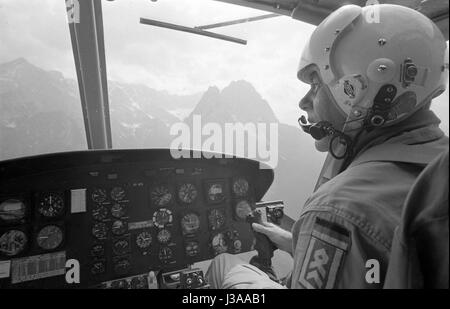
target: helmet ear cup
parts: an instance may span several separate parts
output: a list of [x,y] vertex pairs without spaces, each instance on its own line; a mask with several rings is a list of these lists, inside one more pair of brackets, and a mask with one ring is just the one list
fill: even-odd
[[396,72],[396,68],[395,64],[391,59],[385,58],[379,58],[371,62],[367,68],[367,72],[366,73],[368,78],[373,81],[377,83],[386,83],[391,81],[395,76]]

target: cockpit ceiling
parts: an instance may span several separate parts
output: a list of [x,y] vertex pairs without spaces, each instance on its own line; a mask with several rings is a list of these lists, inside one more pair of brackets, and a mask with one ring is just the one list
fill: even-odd
[[[291,16],[292,18],[316,25],[317,25],[327,16],[336,9],[345,4],[353,4],[361,6],[365,6],[368,0],[347,0],[343,1],[331,0],[215,0],[233,4],[276,13],[283,15]],[[434,21],[444,34],[447,40],[449,39],[449,28],[448,24],[449,18],[449,0],[379,0],[378,3],[385,3],[403,5],[417,10],[429,17]]]

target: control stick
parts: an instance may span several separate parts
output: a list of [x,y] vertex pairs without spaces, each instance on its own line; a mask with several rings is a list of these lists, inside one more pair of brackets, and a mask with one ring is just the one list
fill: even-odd
[[[254,231],[254,235],[256,239],[255,248],[259,253],[250,260],[250,264],[255,266],[267,273],[271,279],[277,281],[274,273],[272,267],[272,262],[271,260],[274,254],[273,252],[277,249],[276,245],[265,235],[261,233]],[[262,212],[258,209],[256,209],[246,216],[246,221],[251,224],[254,223],[262,224]]]

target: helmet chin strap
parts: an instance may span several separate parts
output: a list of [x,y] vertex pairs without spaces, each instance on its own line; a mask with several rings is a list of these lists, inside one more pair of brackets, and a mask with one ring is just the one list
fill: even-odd
[[[332,156],[336,159],[341,160],[352,154],[352,140],[349,136],[342,132],[334,128],[330,122],[326,121],[321,121],[315,124],[308,124],[306,118],[303,114],[299,119],[298,122],[303,131],[309,134],[316,140],[321,140],[328,136],[332,136],[329,145],[329,151]],[[345,152],[341,155],[337,155],[335,151],[334,146],[337,141],[339,145],[345,146]]]

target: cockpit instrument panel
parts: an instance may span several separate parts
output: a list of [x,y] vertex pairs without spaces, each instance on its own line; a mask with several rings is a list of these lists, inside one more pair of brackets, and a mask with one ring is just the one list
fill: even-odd
[[[174,159],[169,150],[116,150],[73,152],[45,155],[0,162],[0,288],[40,287],[77,288],[102,287],[113,288],[146,287],[146,277],[150,271],[168,271],[180,269],[194,263],[210,259],[223,252],[235,254],[252,250],[253,235],[244,217],[252,210],[268,189],[273,179],[273,170],[261,168],[260,162],[238,158],[218,158],[206,159],[192,152],[190,158]],[[79,262],[80,284],[70,284],[65,281],[66,263],[71,260]]]

